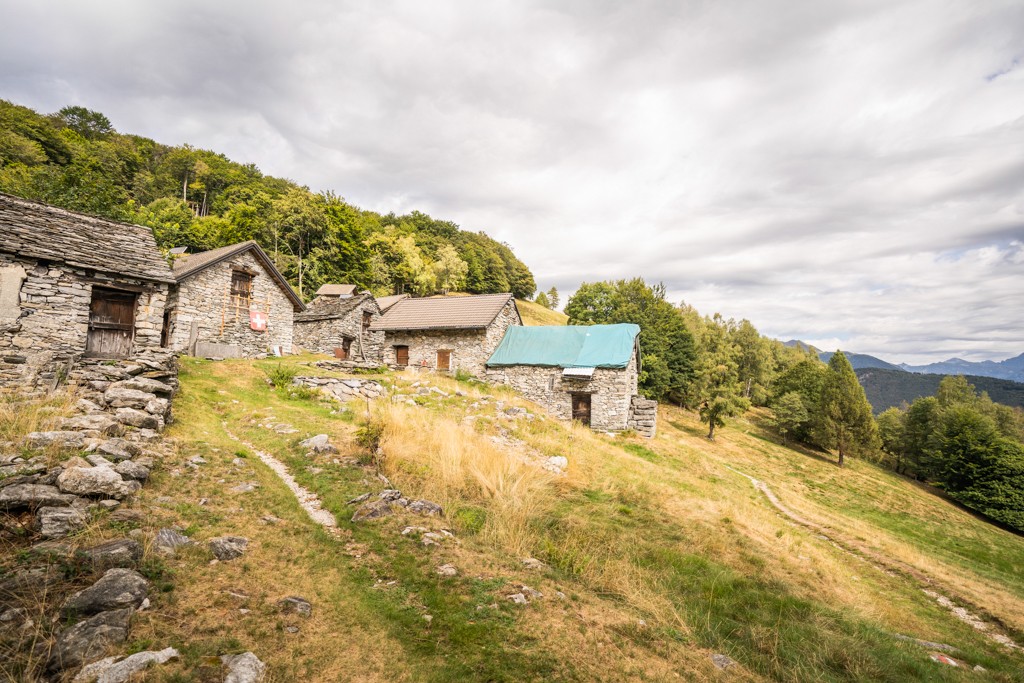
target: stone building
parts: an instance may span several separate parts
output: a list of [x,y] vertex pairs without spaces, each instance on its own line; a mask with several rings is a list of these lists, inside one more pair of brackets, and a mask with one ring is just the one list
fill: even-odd
[[102,219],[0,193],[0,386],[40,387],[55,384],[69,373],[79,357],[126,358],[148,349],[162,347],[165,307],[174,276],[160,253],[150,228]]
[[481,378],[485,372],[485,363],[510,327],[523,325],[512,294],[492,294],[488,295],[435,297],[427,298],[404,298],[397,302],[369,329],[373,332],[384,332],[383,361],[393,367],[417,367],[445,371],[462,370]]
[[169,302],[168,337],[171,348],[199,356],[234,357],[253,357],[269,353],[291,353],[293,337],[293,315],[307,309],[298,294],[294,291],[264,251],[253,240],[178,258],[174,264],[173,273],[177,283]]
[[409,298],[409,294],[395,294],[397,295],[392,295],[380,297],[375,297],[379,308],[382,315],[388,311],[393,306],[402,300]]
[[324,284],[316,292],[313,300],[306,305],[312,308],[322,300],[332,300],[348,298],[356,295],[356,285],[348,284]]
[[577,420],[595,429],[619,431],[631,428],[646,436],[654,436],[657,404],[637,395],[640,367],[639,326],[632,324],[611,325],[515,327],[508,330],[501,343],[487,361],[487,380],[509,385],[559,418]]
[[379,364],[382,360],[384,332],[370,330],[371,325],[380,318],[380,310],[374,297],[366,292],[353,295],[320,295],[310,303],[307,310],[294,316],[294,343],[307,350],[330,354],[341,360],[351,360]]

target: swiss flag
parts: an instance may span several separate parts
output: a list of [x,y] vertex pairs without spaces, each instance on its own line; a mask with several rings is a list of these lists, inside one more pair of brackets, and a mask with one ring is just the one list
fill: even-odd
[[268,317],[266,312],[258,311],[250,311],[250,328],[257,331],[267,331]]

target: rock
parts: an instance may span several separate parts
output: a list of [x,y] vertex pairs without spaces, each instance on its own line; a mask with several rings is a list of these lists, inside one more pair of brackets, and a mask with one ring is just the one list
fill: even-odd
[[123,427],[108,415],[104,413],[97,413],[95,414],[81,415],[62,420],[61,425],[61,429],[71,431],[95,431],[107,436],[117,436],[123,432]]
[[507,408],[502,412],[511,417],[516,417],[526,415],[528,411],[526,409],[519,407],[512,406]]
[[263,679],[267,666],[262,662],[251,652],[246,652],[238,655],[224,655],[220,658],[222,662],[228,669],[228,673],[223,683],[258,683]]
[[88,468],[74,468],[64,470],[58,478],[57,485],[62,492],[86,496],[99,496],[121,500],[133,493],[138,488],[129,486],[118,473],[108,467],[92,467]]
[[84,528],[87,522],[86,516],[79,510],[73,507],[40,507],[36,514],[39,532],[41,536],[48,539],[62,537]]
[[33,509],[45,506],[57,507],[70,505],[75,498],[74,495],[63,493],[55,486],[25,483],[6,486],[0,489],[0,508],[8,509],[27,508]]
[[157,532],[153,543],[154,547],[158,552],[173,555],[178,547],[189,545],[193,543],[189,538],[170,528],[162,528]]
[[521,560],[524,567],[531,570],[542,570],[546,568],[546,565],[541,561],[531,557],[526,557]]
[[109,439],[97,446],[96,452],[115,462],[132,458],[142,452],[137,445],[123,439],[117,438],[114,439]]
[[568,459],[564,456],[550,456],[544,462],[543,467],[545,470],[557,473],[564,472],[568,466]]
[[442,535],[432,532],[428,532],[421,535],[421,543],[426,547],[439,545],[445,539]]
[[955,659],[941,652],[936,651],[929,653],[929,656],[932,661],[949,666],[955,667],[959,667],[960,663]]
[[106,571],[102,577],[91,586],[74,594],[66,600],[62,608],[63,615],[90,615],[125,608],[136,609],[147,596],[149,582],[135,570],[123,568],[111,568]]
[[290,596],[278,601],[278,605],[286,612],[294,612],[304,617],[310,617],[312,614],[312,608],[310,603],[304,598],[297,596]]
[[150,473],[149,469],[131,460],[124,460],[113,466],[113,470],[119,474],[124,478],[144,482],[148,479]]
[[716,653],[711,655],[711,659],[714,665],[719,669],[725,669],[736,664],[736,662],[724,654]]
[[118,661],[118,657],[109,657],[88,665],[73,679],[72,683],[127,683],[136,674],[155,664],[163,664],[171,659],[179,657],[180,653],[175,649],[170,647],[160,651],[147,651],[136,653]]
[[525,595],[521,593],[515,593],[508,596],[509,600],[518,605],[525,605],[529,603]]
[[162,417],[166,417],[170,411],[171,402],[166,399],[160,398],[155,398],[145,404],[145,411],[149,414]]
[[162,421],[157,417],[150,414],[133,408],[125,407],[121,407],[116,410],[115,417],[119,423],[143,429],[147,429],[156,430],[162,428]]
[[399,490],[391,489],[386,489],[380,492],[378,496],[381,500],[390,501],[396,501],[402,498],[402,494]]
[[243,482],[228,489],[229,491],[239,493],[246,493],[251,492],[259,488],[259,484],[254,482]]
[[79,398],[75,404],[75,409],[83,413],[89,414],[103,411],[103,407],[93,401],[83,398]]
[[89,454],[85,459],[89,465],[97,467],[107,466],[108,467],[112,467],[113,463],[100,455],[94,454]]
[[458,572],[457,568],[450,564],[444,564],[436,567],[436,573],[441,576],[452,577],[457,576]]
[[85,437],[80,431],[48,431],[44,432],[33,432],[28,434],[25,438],[25,445],[31,448],[41,449],[50,448],[55,448],[61,450],[82,450],[85,446]]
[[109,521],[120,523],[137,523],[141,521],[143,516],[141,512],[137,510],[122,508],[120,508],[111,513],[109,517]]
[[61,464],[63,469],[82,468],[88,468],[93,466],[92,464],[83,458],[78,456],[75,456],[68,459]]
[[123,568],[136,567],[141,560],[143,552],[142,546],[136,541],[131,539],[119,539],[97,545],[80,551],[90,562],[95,570],[102,571],[112,568]]
[[316,453],[338,453],[337,449],[329,443],[329,436],[326,434],[320,434],[305,440],[301,441],[299,445]]
[[104,393],[103,398],[107,405],[113,408],[120,408],[125,407],[135,409],[141,409],[145,407],[148,402],[157,398],[155,395],[149,392],[126,388],[118,383],[109,387]]
[[117,509],[121,505],[120,501],[112,499],[105,499],[98,502],[97,505],[102,509],[110,511]]
[[387,516],[393,514],[392,501],[378,499],[364,504],[356,510],[352,518],[353,522],[375,519]]
[[357,504],[362,503],[370,498],[371,494],[369,491],[352,499],[346,502],[346,505],[353,505]]
[[156,380],[143,377],[134,377],[134,378],[116,383],[112,388],[121,388],[153,394],[166,397],[170,397],[174,390],[172,386]]
[[120,609],[100,613],[74,625],[58,635],[50,653],[46,668],[50,673],[77,667],[83,664],[97,659],[113,646],[124,642],[127,638],[131,609]]
[[544,598],[541,592],[534,589],[526,585],[521,585],[520,588],[522,593],[527,596],[531,599],[535,600]]
[[224,536],[210,539],[209,544],[210,550],[218,560],[225,561],[235,559],[242,556],[245,552],[249,541],[247,538],[235,536]]
[[433,515],[437,516],[443,514],[443,510],[441,506],[430,501],[422,500],[412,500],[407,506],[408,510],[417,514],[426,515]]

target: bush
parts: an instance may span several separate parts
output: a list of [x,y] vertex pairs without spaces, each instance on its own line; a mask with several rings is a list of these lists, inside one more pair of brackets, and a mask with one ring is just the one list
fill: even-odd
[[458,530],[465,534],[471,535],[479,533],[483,528],[487,519],[487,512],[483,508],[467,506],[457,509],[452,518]]
[[290,385],[297,374],[297,370],[289,366],[283,366],[280,362],[276,366],[265,371],[271,384],[276,388],[282,388]]

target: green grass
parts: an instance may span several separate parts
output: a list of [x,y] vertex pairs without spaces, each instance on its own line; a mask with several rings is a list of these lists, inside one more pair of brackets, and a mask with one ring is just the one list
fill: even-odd
[[516,298],[516,305],[519,311],[524,325],[529,326],[562,325],[566,325],[568,321],[568,316],[558,311],[552,310],[533,302]]

